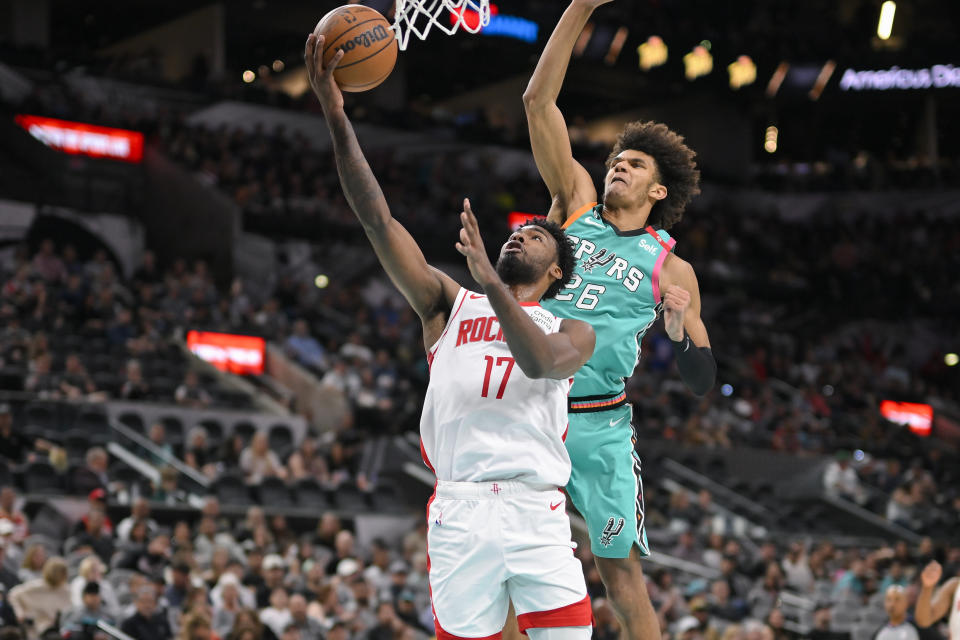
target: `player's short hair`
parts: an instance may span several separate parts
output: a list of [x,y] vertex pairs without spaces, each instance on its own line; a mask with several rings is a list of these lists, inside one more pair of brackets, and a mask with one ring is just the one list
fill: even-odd
[[561,277],[550,285],[541,299],[549,299],[555,297],[573,278],[575,265],[574,246],[565,232],[559,225],[548,220],[544,217],[530,219],[524,226],[539,226],[553,237],[558,248],[557,263],[562,273]]
[[659,182],[667,188],[666,199],[654,203],[649,220],[649,224],[667,229],[681,220],[686,206],[699,192],[700,172],[696,165],[695,159],[696,153],[685,144],[683,136],[679,135],[664,124],[651,121],[636,121],[628,124],[619,135],[615,145],[606,162],[608,169],[616,157],[624,150],[636,150],[649,154],[656,162]]

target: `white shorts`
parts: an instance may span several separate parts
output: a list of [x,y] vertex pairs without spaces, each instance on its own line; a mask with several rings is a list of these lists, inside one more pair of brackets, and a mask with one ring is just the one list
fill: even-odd
[[437,640],[498,637],[504,625],[510,600],[514,603],[521,632],[531,628],[587,626],[592,625],[592,612],[580,561],[574,557],[565,496],[558,488],[535,487],[518,481],[486,482],[446,482],[440,481],[428,505],[428,566]]

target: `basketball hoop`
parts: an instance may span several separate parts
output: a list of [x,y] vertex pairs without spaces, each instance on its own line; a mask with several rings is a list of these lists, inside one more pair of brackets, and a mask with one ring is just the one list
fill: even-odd
[[490,0],[397,0],[393,28],[396,33],[399,49],[405,51],[411,32],[423,41],[434,26],[450,36],[461,28],[471,33],[477,33],[490,22]]

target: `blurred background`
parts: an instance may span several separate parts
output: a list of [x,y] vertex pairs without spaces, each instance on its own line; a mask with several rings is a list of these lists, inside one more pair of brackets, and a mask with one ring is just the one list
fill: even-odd
[[[417,430],[427,371],[418,320],[384,275],[341,193],[325,126],[301,62],[306,34],[338,1],[238,0],[233,2],[10,0],[0,5],[0,613],[8,637],[121,637],[111,624],[135,638],[415,639],[434,636],[427,584],[423,509],[434,480],[420,460]],[[685,391],[659,324],[647,334],[639,366],[628,382],[644,469],[646,523],[655,555],[644,565],[665,639],[869,640],[902,606],[884,602],[887,587],[900,584],[909,620],[924,564],[937,558],[947,577],[960,574],[960,367],[960,124],[960,4],[946,0],[719,2],[699,0],[618,0],[599,9],[578,42],[560,101],[577,156],[600,182],[603,160],[622,125],[635,119],[657,119],[686,136],[704,172],[703,191],[676,227],[677,253],[696,268],[719,372],[716,388],[702,400]],[[531,158],[520,94],[565,3],[545,0],[502,0],[482,33],[412,39],[390,78],[373,92],[346,95],[348,112],[395,216],[412,231],[432,263],[471,286],[455,244],[461,198],[470,197],[492,247],[523,214],[545,214],[550,201]],[[587,548],[580,545],[601,639],[620,633]],[[923,640],[946,638],[945,626],[919,630]],[[365,3],[390,16],[391,0]]]

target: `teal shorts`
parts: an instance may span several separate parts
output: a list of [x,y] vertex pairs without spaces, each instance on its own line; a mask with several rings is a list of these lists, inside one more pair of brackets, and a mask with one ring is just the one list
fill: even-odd
[[632,424],[632,410],[629,403],[609,410],[569,414],[569,429],[565,443],[571,459],[572,473],[565,491],[587,523],[592,552],[595,556],[611,558],[626,558],[635,544],[643,556],[649,556],[650,552],[644,527],[644,501],[640,474],[641,464],[635,450],[635,434]]

